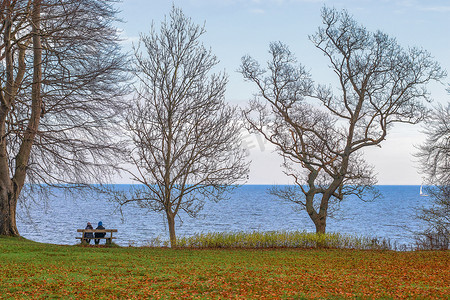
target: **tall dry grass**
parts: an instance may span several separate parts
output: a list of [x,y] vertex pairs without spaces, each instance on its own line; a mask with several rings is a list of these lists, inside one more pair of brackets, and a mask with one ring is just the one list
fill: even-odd
[[284,231],[278,231],[262,232],[255,231],[251,232],[218,232],[198,233],[192,236],[182,237],[177,240],[177,247],[182,248],[323,248],[344,249],[373,250],[389,250],[393,249],[393,245],[386,239],[381,239],[348,235],[337,233],[331,233],[319,234],[302,231],[294,231],[290,232]]

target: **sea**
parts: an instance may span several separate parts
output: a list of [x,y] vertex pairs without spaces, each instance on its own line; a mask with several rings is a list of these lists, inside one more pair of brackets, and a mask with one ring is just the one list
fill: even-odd
[[[95,227],[100,220],[105,227],[118,230],[116,244],[123,246],[147,246],[154,245],[156,241],[165,241],[169,240],[168,229],[164,215],[133,204],[126,205],[119,210],[116,203],[108,200],[101,196],[77,197],[57,192],[45,201],[36,201],[19,206],[17,212],[17,225],[19,232],[23,237],[37,242],[68,245],[79,243],[77,229],[85,228],[87,222],[91,222]],[[176,220],[176,236],[190,236],[197,233],[220,232],[287,231],[300,231],[315,232],[315,227],[306,212],[297,204],[286,202],[268,193],[270,185],[244,185],[237,188],[224,200],[217,202],[211,201],[206,203],[197,218],[192,218],[182,212]],[[414,234],[426,229],[426,224],[416,218],[420,207],[429,207],[431,198],[419,195],[420,186],[385,186],[376,186],[383,197],[371,202],[366,202],[354,197],[349,197],[334,207],[332,215],[327,219],[327,231],[381,239],[389,239],[392,244],[408,246],[414,245]],[[127,189],[128,185],[121,185],[120,188]]]

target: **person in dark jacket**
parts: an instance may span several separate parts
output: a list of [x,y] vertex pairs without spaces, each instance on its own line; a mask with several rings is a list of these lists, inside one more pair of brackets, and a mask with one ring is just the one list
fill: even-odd
[[[85,232],[84,235],[85,240],[87,244],[90,244],[91,238],[94,238],[94,234],[91,232]],[[84,228],[87,229],[93,230],[93,227],[90,222],[88,222],[86,227]]]
[[[106,233],[100,233],[96,232],[95,235],[96,238],[98,237],[103,238],[101,237],[105,237]],[[104,228],[101,221],[97,223],[99,224],[98,225],[96,229],[105,229],[105,226]],[[96,239],[95,238],[95,242],[96,246],[98,243],[99,245],[100,239]]]

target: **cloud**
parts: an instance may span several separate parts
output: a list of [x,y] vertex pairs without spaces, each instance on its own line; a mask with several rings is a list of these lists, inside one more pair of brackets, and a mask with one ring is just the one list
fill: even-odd
[[450,6],[422,6],[418,8],[421,10],[426,11],[443,12],[450,12]]
[[295,3],[318,3],[327,2],[330,0],[191,0],[191,2],[198,4],[212,4],[210,3],[219,4],[224,6],[237,5],[241,5],[262,4],[271,4],[275,3],[280,5],[284,4]]
[[254,8],[256,9],[252,9],[249,11],[253,14],[265,14],[265,10],[258,8]]
[[139,41],[140,37],[138,36],[129,36],[124,29],[120,29],[119,27],[119,34],[120,42],[122,45],[131,46],[132,44],[136,44]]
[[278,2],[282,2],[295,3],[324,3],[329,1],[327,0],[278,0]]
[[[279,6],[283,6],[291,4],[300,3],[324,3],[328,1],[329,0],[236,0],[236,3],[239,3],[247,5],[247,6],[252,7],[249,11],[250,13],[255,14],[265,14],[268,9],[274,5]],[[261,8],[261,6],[265,8],[265,9]]]
[[450,6],[448,5],[438,5],[427,3],[426,1],[408,0],[400,0],[402,1],[397,1],[397,4],[404,7],[411,8],[421,11],[439,12],[443,13],[446,12],[450,12]]

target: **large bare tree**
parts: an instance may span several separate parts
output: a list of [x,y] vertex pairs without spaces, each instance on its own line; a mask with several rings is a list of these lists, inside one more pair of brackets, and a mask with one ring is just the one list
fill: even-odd
[[450,102],[445,106],[439,105],[432,111],[430,116],[425,123],[425,132],[427,137],[424,143],[419,147],[419,151],[416,155],[420,160],[421,168],[426,180],[427,187],[425,188],[426,192],[431,199],[431,206],[422,208],[418,218],[423,220],[428,224],[428,228],[419,235],[427,247],[448,249],[450,242]]
[[126,59],[120,52],[117,33],[113,25],[116,13],[113,5],[115,1],[97,0],[44,0],[10,1],[3,0],[1,4],[0,21],[0,60],[0,219],[0,235],[19,235],[16,225],[16,209],[18,199],[23,196],[25,190],[47,186],[51,184],[74,184],[99,183],[111,174],[121,148],[114,139],[116,125],[115,118],[123,110],[123,103],[119,99],[125,89],[120,85],[126,78],[125,72]]
[[141,35],[139,46],[144,47],[145,53],[136,48],[135,57],[136,75],[140,84],[134,104],[128,114],[128,129],[131,133],[134,147],[130,156],[137,171],[132,174],[132,179],[140,184],[132,193],[121,198],[121,204],[137,201],[142,207],[163,213],[167,219],[171,246],[176,248],[175,219],[181,210],[194,217],[207,199],[219,200],[223,194],[248,173],[248,163],[244,161],[245,152],[240,146],[240,131],[243,125],[237,119],[236,109],[229,106],[224,102],[224,95],[227,79],[224,74],[210,74],[212,69],[218,64],[218,59],[200,43],[200,38],[206,32],[204,28],[193,23],[180,9],[173,7],[169,17],[161,25],[159,34],[153,26],[149,35]]
[[376,181],[372,167],[363,160],[361,149],[378,145],[386,138],[389,129],[396,123],[417,123],[425,117],[426,109],[422,102],[429,99],[425,86],[429,81],[441,79],[445,74],[426,50],[415,48],[401,48],[394,39],[379,31],[371,32],[359,24],[345,11],[323,8],[322,13],[323,26],[309,38],[328,60],[331,69],[336,76],[338,85],[335,89],[327,85],[315,85],[303,66],[299,65],[287,46],[279,42],[270,44],[271,59],[265,69],[249,56],[242,57],[241,72],[245,79],[254,83],[258,91],[256,98],[244,112],[250,130],[260,133],[275,146],[284,160],[285,173],[295,180],[295,187],[273,189],[272,193],[302,206],[315,224],[317,233],[324,233],[330,205],[349,195],[355,195],[363,199],[372,199],[378,195],[373,186]]

